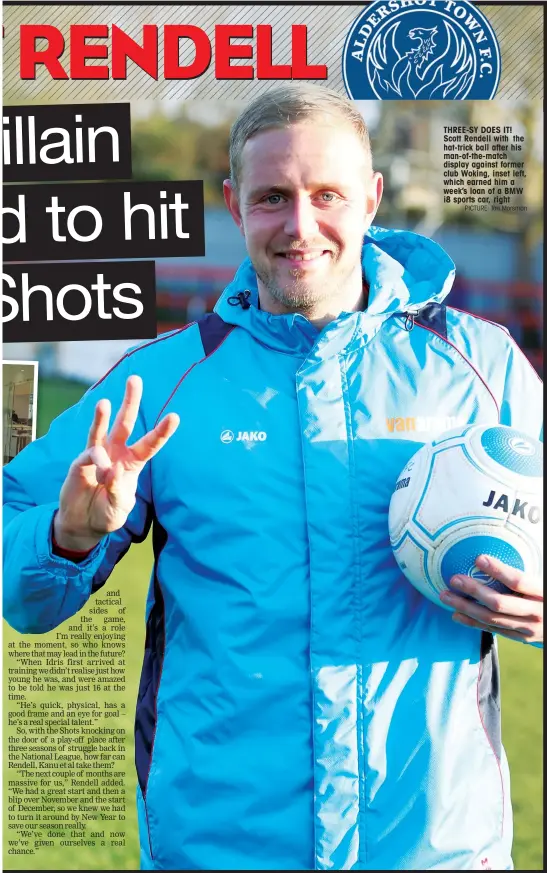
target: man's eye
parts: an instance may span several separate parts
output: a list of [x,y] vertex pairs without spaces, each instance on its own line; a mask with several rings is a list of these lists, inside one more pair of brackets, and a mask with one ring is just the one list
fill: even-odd
[[332,202],[336,200],[338,196],[333,192],[327,191],[325,192],[321,192],[320,196],[323,201],[326,202]]
[[277,193],[272,194],[268,195],[265,198],[265,202],[266,202],[272,205],[278,205],[281,201],[282,203],[282,195]]

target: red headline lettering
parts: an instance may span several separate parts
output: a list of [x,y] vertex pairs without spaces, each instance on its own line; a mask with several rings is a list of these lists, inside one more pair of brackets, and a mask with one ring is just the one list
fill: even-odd
[[[215,79],[326,79],[328,74],[327,65],[308,65],[307,26],[296,24],[291,27],[291,64],[277,64],[273,63],[273,34],[271,25],[245,25],[219,24],[214,27],[214,44],[203,29],[194,25],[166,25],[162,27],[163,43],[163,75],[165,79],[193,79],[205,74],[213,59]],[[22,79],[35,79],[38,67],[43,66],[53,79],[127,79],[129,60],[153,79],[158,79],[159,35],[157,25],[143,25],[141,41],[136,41],[116,25],[70,25],[70,47],[65,58],[65,35],[54,25],[28,25],[20,26],[20,75]],[[181,40],[189,40],[193,43],[194,57],[190,64],[180,66],[179,51]],[[232,64],[235,59],[250,61],[245,64]],[[249,42],[233,44],[232,39],[249,40]],[[105,63],[86,63],[101,58]]]

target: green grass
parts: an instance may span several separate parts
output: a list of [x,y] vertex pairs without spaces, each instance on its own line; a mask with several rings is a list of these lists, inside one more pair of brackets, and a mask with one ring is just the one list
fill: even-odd
[[[500,639],[500,653],[502,672],[503,736],[512,774],[512,796],[515,818],[514,862],[517,870],[540,870],[543,866],[542,831],[543,814],[542,797],[542,660],[539,650]],[[136,783],[133,761],[133,727],[135,704],[144,643],[144,606],[152,557],[148,542],[131,548],[101,593],[119,588],[127,609],[127,687],[124,693],[102,695],[105,700],[115,700],[126,705],[125,716],[117,721],[116,726],[125,728],[127,748],[126,774],[127,808],[125,825],[126,845],[123,849],[109,846],[39,849],[33,856],[7,856],[7,840],[11,838],[8,828],[6,787],[7,783],[6,754],[4,758],[4,868],[9,869],[139,869],[138,839],[134,796]],[[78,400],[84,390],[83,385],[56,380],[40,383],[38,434],[46,430],[51,417]],[[21,638],[4,623],[4,655],[9,642],[17,641]],[[35,693],[32,698],[40,703],[51,695]],[[4,744],[8,735],[5,705],[4,710]],[[97,823],[91,823],[85,834],[103,827]],[[65,703],[70,695],[58,694],[54,697]],[[4,686],[8,661],[4,657]],[[91,700],[99,696],[92,694],[86,697]],[[87,614],[92,602],[81,614]],[[79,699],[87,699],[83,693]]]
[[62,412],[79,401],[81,397],[85,392],[87,386],[80,382],[58,378],[43,379],[39,377],[37,397],[37,437],[43,436],[49,428],[50,422]]

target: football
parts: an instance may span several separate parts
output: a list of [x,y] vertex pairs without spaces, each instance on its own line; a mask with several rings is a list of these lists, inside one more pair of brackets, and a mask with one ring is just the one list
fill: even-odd
[[474,562],[481,553],[491,556],[517,568],[538,576],[542,566],[543,464],[543,446],[541,442],[513,428],[501,425],[467,425],[444,433],[436,440],[421,447],[408,462],[396,482],[389,509],[389,530],[391,543],[397,563],[407,578],[422,594],[445,609],[449,609],[439,598],[439,594],[448,588],[450,578],[457,573],[468,575],[499,591],[512,593],[507,587],[478,569]]

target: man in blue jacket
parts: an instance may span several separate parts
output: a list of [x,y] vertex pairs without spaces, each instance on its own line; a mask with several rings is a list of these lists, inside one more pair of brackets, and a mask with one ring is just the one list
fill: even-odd
[[[142,867],[152,869],[511,869],[512,830],[507,763],[500,736],[498,671],[493,629],[523,643],[543,640],[542,589],[538,582],[492,558],[486,571],[523,596],[499,595],[467,577],[455,579],[444,611],[417,592],[400,573],[389,545],[388,503],[397,476],[412,454],[439,431],[397,433],[387,425],[395,417],[419,416],[422,420],[509,424],[537,437],[542,430],[539,380],[504,328],[443,306],[455,274],[452,262],[434,242],[410,233],[370,227],[381,197],[382,179],[372,168],[367,129],[352,103],[324,89],[289,86],[266,93],[244,111],[231,132],[231,179],[225,183],[226,204],[245,238],[249,256],[209,317],[133,349],[73,408],[5,469],[5,615],[20,632],[43,633],[73,615],[106,580],[133,540],[142,540],[152,526],[155,560],[148,601],[146,647],[136,715],[136,756]],[[110,409],[119,410],[109,433]]]

